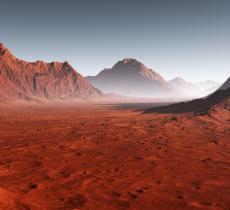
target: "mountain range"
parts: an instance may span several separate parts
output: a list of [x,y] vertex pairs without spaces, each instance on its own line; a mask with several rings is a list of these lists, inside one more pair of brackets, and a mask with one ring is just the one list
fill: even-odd
[[205,80],[207,81],[202,81],[194,83],[195,86],[201,90],[206,91],[212,89],[218,89],[219,86],[220,88],[221,83],[215,82],[217,81]]
[[134,59],[124,59],[115,64],[112,68],[107,68],[98,73],[96,76],[90,76],[86,77],[94,86],[103,91],[109,93],[114,93],[134,97],[155,97],[184,98],[188,97],[192,98],[201,97],[205,96],[217,90],[220,84],[214,81],[209,80],[201,82],[196,83],[186,82],[182,77],[177,77],[171,80],[167,81],[158,73],[147,67],[142,63]]
[[218,88],[221,84],[217,82],[208,80],[196,83],[193,83],[185,81],[183,78],[179,77],[176,78],[169,81],[167,82],[171,85],[176,89],[179,91],[183,92],[185,95],[190,96],[195,98],[198,97],[202,97],[210,94],[217,90]]
[[[134,59],[129,58],[119,61],[111,68],[107,68],[98,73],[96,76],[89,76],[85,78],[80,74],[67,62],[56,62],[46,63],[42,61],[28,62],[16,58],[4,45],[0,43],[0,98],[28,99],[55,99],[78,98],[118,97],[126,96],[135,97],[168,98],[185,98],[192,97],[194,98],[208,95],[218,89],[221,84],[208,80],[203,82],[195,83],[187,82],[182,78],[178,77],[169,81],[167,81],[157,72],[147,67],[142,63]],[[224,89],[230,82],[228,80],[221,88]]]
[[181,91],[185,94],[189,96],[195,96],[199,95],[200,91],[196,86],[196,85],[193,84],[189,82],[187,82],[183,79],[180,77],[176,77],[178,78],[173,79],[167,82],[171,85],[176,89]]
[[58,62],[46,63],[42,61],[31,62],[27,62],[19,59],[13,56],[9,50],[2,44],[0,44],[0,98],[21,98],[29,100],[37,98],[56,99],[71,98],[100,97],[105,95],[102,92],[94,87],[81,75],[73,69],[71,65],[67,62],[62,63]]
[[183,95],[181,92],[173,88],[162,76],[151,69],[148,68],[143,64],[135,59],[125,59],[118,62],[111,68],[105,69],[95,76],[90,76],[86,77],[94,86],[103,91],[109,93],[117,93],[123,95],[135,97],[182,97]]

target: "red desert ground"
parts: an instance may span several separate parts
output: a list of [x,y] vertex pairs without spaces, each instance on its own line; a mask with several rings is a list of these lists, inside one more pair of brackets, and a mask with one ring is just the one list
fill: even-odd
[[[183,84],[189,90],[198,88],[179,79],[168,82],[156,72],[146,67],[135,59],[126,59],[119,62],[110,69],[105,69],[96,76],[85,78],[75,71],[68,62],[61,63],[57,62],[45,63],[41,61],[33,62],[27,62],[14,57],[6,47],[0,43],[0,210],[9,210],[123,210],[127,209],[138,210],[230,210],[230,137],[230,79],[226,78],[226,82],[216,90],[201,99],[191,100],[173,84]],[[173,105],[171,96],[178,101],[185,97],[187,102],[178,102]],[[141,95],[149,99],[133,98]]]

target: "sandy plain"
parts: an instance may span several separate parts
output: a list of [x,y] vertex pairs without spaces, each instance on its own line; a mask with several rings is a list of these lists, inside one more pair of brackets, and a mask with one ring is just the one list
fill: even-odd
[[74,104],[70,105],[25,105],[0,105],[0,209],[14,210],[57,210],[61,209],[106,210],[122,210],[126,209],[145,210],[230,210],[230,144],[229,140],[230,132],[229,121],[217,119],[207,115],[196,116],[190,113],[182,114],[143,114],[142,108],[149,108],[151,104]]

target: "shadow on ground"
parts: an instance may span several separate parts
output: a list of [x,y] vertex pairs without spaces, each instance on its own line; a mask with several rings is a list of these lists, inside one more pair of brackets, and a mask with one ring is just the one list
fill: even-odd
[[229,97],[230,97],[230,89],[226,89],[228,90],[220,90],[214,93],[206,98],[197,99],[187,102],[183,102],[169,105],[157,107],[155,107],[148,109],[143,110],[144,115],[145,114],[152,113],[159,113],[163,114],[172,113],[172,114],[185,113],[204,114],[206,114],[213,106],[217,105],[222,102]]
[[98,106],[111,107],[112,109],[119,110],[127,110],[142,111],[144,110],[153,108],[158,107],[166,106],[172,103],[168,103],[164,102],[166,103],[125,103],[109,104],[97,104]]

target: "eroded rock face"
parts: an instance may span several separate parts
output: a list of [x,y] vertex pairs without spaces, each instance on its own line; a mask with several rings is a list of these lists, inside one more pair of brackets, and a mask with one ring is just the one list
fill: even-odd
[[86,79],[73,69],[71,65],[67,62],[62,63],[58,62],[46,63],[42,61],[31,62],[27,62],[19,59],[13,56],[9,50],[5,48],[3,44],[0,44],[0,97],[19,98],[31,98],[36,97],[40,98],[55,99],[75,97],[80,98],[96,97],[100,97],[104,95],[102,92],[92,86]]
[[125,59],[115,64],[112,68],[103,70],[96,76],[90,76],[86,78],[96,87],[106,92],[121,94],[122,95],[144,97],[177,97],[182,95],[177,91],[170,85],[157,73],[151,69],[147,68],[144,64],[134,59]]

